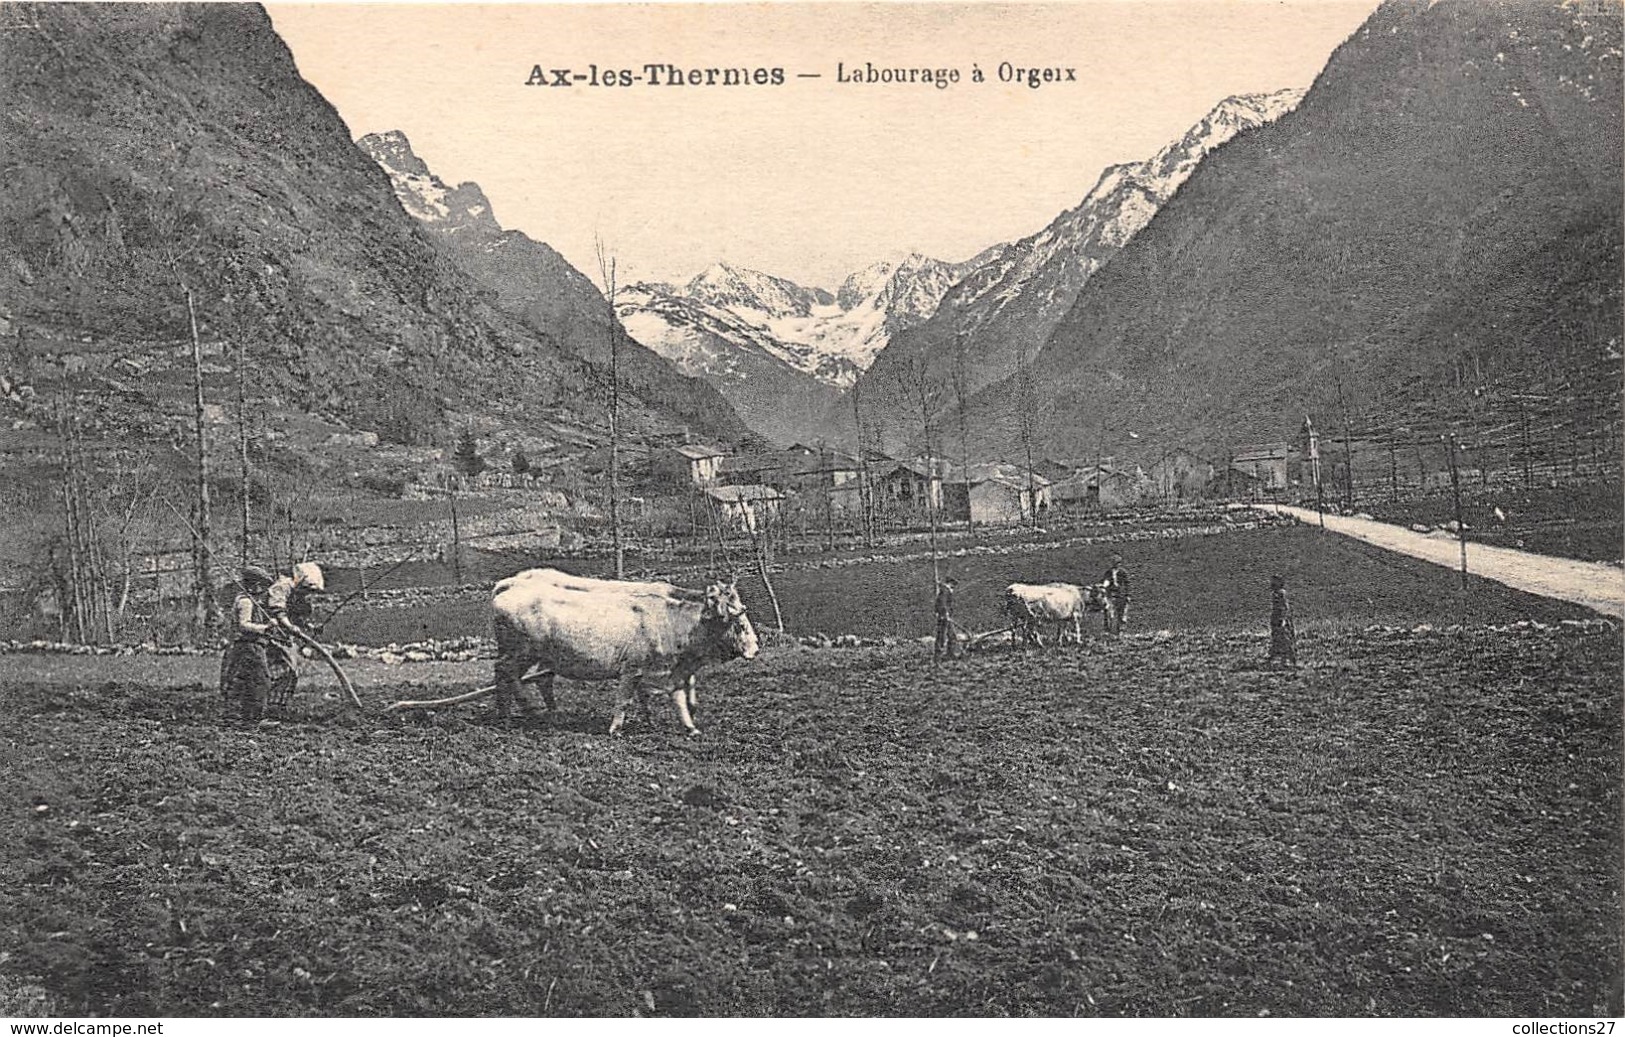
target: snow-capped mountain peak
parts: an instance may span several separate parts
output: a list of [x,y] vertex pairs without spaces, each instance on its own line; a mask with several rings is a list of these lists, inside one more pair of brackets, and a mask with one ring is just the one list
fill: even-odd
[[692,373],[710,371],[720,386],[744,373],[737,358],[728,358],[716,343],[733,340],[741,351],[768,356],[831,387],[850,386],[895,333],[927,318],[967,264],[948,264],[916,252],[901,252],[869,265],[845,278],[837,294],[725,262],[713,263],[680,287],[643,283],[622,299],[622,319],[658,350]]
[[970,352],[970,380],[975,389],[1011,374],[1021,350],[1043,343],[1075,301],[1085,282],[1142,229],[1174,194],[1206,156],[1240,133],[1270,122],[1294,108],[1306,93],[1300,88],[1267,93],[1233,96],[1218,103],[1183,134],[1147,159],[1107,166],[1077,206],[1064,212],[1039,232],[972,260],[956,270],[953,284],[920,322],[892,338],[888,352],[874,361],[871,376],[885,383],[893,362],[934,351],[943,340],[960,341]]
[[739,312],[749,312],[769,318],[810,316],[814,307],[827,305],[832,301],[828,293],[820,289],[809,289],[782,278],[719,261],[708,267],[688,282],[682,290],[685,296]]

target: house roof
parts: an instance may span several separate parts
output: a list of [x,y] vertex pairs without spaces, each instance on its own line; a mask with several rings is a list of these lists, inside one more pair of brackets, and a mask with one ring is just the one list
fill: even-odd
[[730,455],[723,457],[720,466],[723,472],[732,474],[749,473],[763,473],[777,470],[785,466],[778,457]]
[[700,444],[682,444],[673,447],[679,454],[694,460],[726,456],[726,452],[722,450]]
[[1284,459],[1288,456],[1289,444],[1283,441],[1263,444],[1250,444],[1239,449],[1234,456],[1234,463]]
[[907,471],[917,476],[942,478],[947,467],[946,462],[941,459],[936,459],[934,466],[922,457],[912,459],[889,459],[881,469],[880,478],[887,478],[901,471]]
[[[962,479],[954,479],[973,485],[983,482],[994,481],[1009,483],[1024,489],[1028,481],[1028,473],[1024,467],[1004,462],[992,463],[972,464],[965,471]],[[1051,485],[1053,481],[1035,472],[1030,476],[1034,486],[1043,487]]]
[[1069,477],[1057,481],[1053,484],[1057,489],[1097,485],[1102,480],[1107,482],[1126,481],[1133,481],[1135,477],[1130,473],[1103,466],[1097,470],[1093,467],[1075,472]]
[[706,495],[720,502],[733,503],[783,499],[783,494],[775,488],[757,484],[743,484],[726,486],[710,487],[705,490]]
[[792,460],[796,474],[805,475],[829,472],[857,472],[860,466],[856,458],[840,452],[827,450],[809,457],[797,457]]

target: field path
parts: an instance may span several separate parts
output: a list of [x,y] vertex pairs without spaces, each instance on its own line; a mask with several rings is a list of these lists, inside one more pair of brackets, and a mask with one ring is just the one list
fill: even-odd
[[[1556,557],[1467,541],[1467,571],[1526,592],[1578,604],[1615,617],[1625,617],[1625,571],[1614,565]],[[1323,517],[1326,529],[1402,554],[1453,569],[1461,565],[1461,542],[1453,535],[1422,534],[1407,528],[1374,520],[1327,514]],[[1286,505],[1235,505],[1231,506],[1290,515],[1311,526],[1320,523],[1320,515],[1313,510]]]

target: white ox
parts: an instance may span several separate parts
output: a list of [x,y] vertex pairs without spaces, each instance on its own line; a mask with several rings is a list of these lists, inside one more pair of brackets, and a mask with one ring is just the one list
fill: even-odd
[[1012,640],[1019,631],[1027,644],[1043,645],[1039,627],[1041,623],[1055,623],[1057,641],[1064,644],[1064,624],[1071,622],[1075,643],[1082,643],[1082,618],[1086,612],[1105,612],[1107,601],[1104,585],[1078,585],[1065,583],[1031,584],[1014,583],[1008,586],[1005,595],[1005,614],[1011,625]]
[[658,582],[633,582],[584,578],[550,569],[532,569],[497,583],[491,605],[497,650],[495,676],[499,708],[505,712],[518,699],[519,685],[533,667],[538,671],[539,690],[548,710],[555,709],[554,676],[583,681],[619,679],[622,693],[609,730],[612,735],[620,732],[627,707],[635,697],[646,719],[650,712],[642,676],[670,675],[672,699],[684,728],[697,735],[690,708],[697,704],[695,673],[707,662],[756,657],[759,642],[733,582],[716,582],[701,592]]

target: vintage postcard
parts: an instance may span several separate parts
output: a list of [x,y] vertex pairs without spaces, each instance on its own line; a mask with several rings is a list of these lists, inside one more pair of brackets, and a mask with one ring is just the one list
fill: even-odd
[[1519,1033],[1607,1034],[1622,1008],[1622,12],[1619,0],[973,0],[969,2],[561,4],[0,4],[0,815],[0,1014],[33,1026],[66,1019],[164,1020],[719,1017],[1503,1018]]

